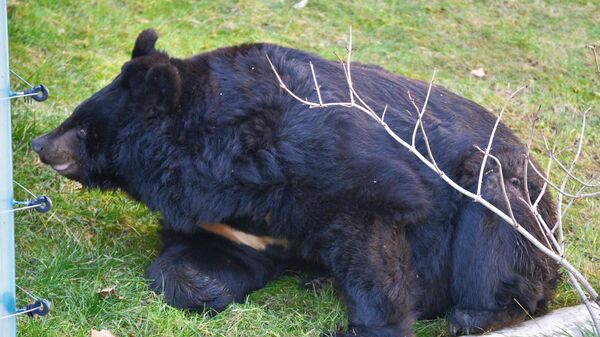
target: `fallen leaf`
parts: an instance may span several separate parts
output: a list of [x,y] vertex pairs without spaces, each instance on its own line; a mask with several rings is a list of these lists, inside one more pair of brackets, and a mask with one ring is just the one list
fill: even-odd
[[97,292],[100,297],[101,298],[105,298],[109,296],[114,295],[116,294],[115,290],[115,286],[109,286],[111,287],[102,288],[97,291],[99,292]]
[[122,300],[125,298],[122,296],[118,296],[116,293],[116,286],[112,286],[104,288],[98,290],[98,294],[101,299],[104,299],[108,297],[112,297],[116,298],[120,300]]
[[479,78],[483,78],[486,74],[483,68],[479,68],[475,69],[472,69],[470,73],[475,76]]
[[297,9],[301,9],[305,7],[307,5],[308,1],[309,0],[302,0],[292,6]]
[[98,331],[93,329],[92,328],[90,337],[117,337],[109,330],[104,330]]

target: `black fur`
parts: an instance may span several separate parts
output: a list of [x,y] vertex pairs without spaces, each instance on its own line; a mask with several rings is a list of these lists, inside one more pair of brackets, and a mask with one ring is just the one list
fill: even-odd
[[[290,97],[279,86],[266,58],[267,54],[288,87],[299,96],[317,101],[308,64],[315,64],[324,102],[349,101],[346,81],[340,64],[307,53],[270,44],[257,44],[221,49],[180,60],[154,50],[157,34],[147,30],[138,37],[130,60],[112,83],[81,104],[61,127],[35,141],[42,160],[56,167],[58,160],[52,153],[52,143],[72,128],[83,128],[87,136],[72,144],[69,155],[76,169],[64,174],[91,187],[122,189],[164,216],[164,250],[147,271],[154,290],[164,292],[167,303],[182,308],[220,310],[279,275],[289,259],[297,259],[324,267],[332,273],[341,287],[348,309],[350,329],[359,336],[412,336],[413,319],[449,315],[452,333],[482,332],[524,318],[523,306],[531,315],[544,311],[557,283],[557,265],[517,234],[510,226],[482,207],[456,192],[359,110],[340,107],[310,109]],[[485,147],[495,119],[487,110],[436,85],[432,91],[424,121],[435,160],[444,172],[470,190],[474,190],[482,157],[472,145]],[[354,63],[352,71],[356,91],[379,113],[387,103],[386,123],[405,140],[411,138],[417,115],[407,93],[422,105],[428,84],[389,73],[379,67]],[[520,199],[525,197],[523,183],[524,147],[504,124],[499,125],[492,153],[500,158],[517,220],[537,237],[543,236]],[[201,224],[221,222],[251,234],[288,239],[286,252],[258,251],[199,229]],[[484,196],[501,209],[505,209],[496,165],[489,160],[483,187]],[[549,194],[543,196],[540,211],[549,224],[555,217]],[[540,193],[541,179],[530,173],[528,182],[533,199]],[[423,138],[419,135],[416,142],[421,153],[425,153]]]

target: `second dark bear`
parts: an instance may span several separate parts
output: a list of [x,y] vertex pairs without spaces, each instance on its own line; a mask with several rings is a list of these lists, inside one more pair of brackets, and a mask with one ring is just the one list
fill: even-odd
[[[184,59],[172,58],[154,48],[157,35],[150,29],[139,34],[131,58],[113,82],[78,106],[70,117],[56,129],[32,142],[41,159],[60,173],[91,187],[123,190],[163,215],[164,249],[148,269],[153,288],[164,293],[166,302],[179,308],[220,310],[277,277],[291,258],[325,267],[337,279],[347,306],[350,332],[338,336],[386,337],[411,336],[413,319],[448,315],[452,334],[480,332],[496,328],[545,310],[557,283],[557,265],[524,240],[506,223],[476,203],[458,194],[361,111],[343,107],[310,109],[283,92],[267,61],[267,54],[289,88],[299,96],[317,101],[309,66],[311,61],[317,70],[324,102],[336,102],[349,100],[344,72],[339,64],[304,52],[268,44],[255,44],[217,50]],[[482,156],[472,145],[485,147],[495,119],[485,108],[438,87],[432,89],[425,124],[435,159],[443,171],[466,188],[475,190]],[[369,105],[380,112],[387,103],[386,123],[403,138],[410,139],[417,118],[408,93],[421,105],[427,90],[426,83],[397,76],[376,67],[353,64],[354,87]],[[500,124],[492,151],[504,165],[504,176],[517,221],[541,239],[534,218],[520,202],[527,187],[534,199],[540,192],[541,180],[531,173],[524,187],[524,147],[507,127]],[[483,185],[483,197],[503,209],[497,166],[489,160]],[[539,209],[547,223],[553,223],[554,213],[549,195],[543,196]],[[425,154],[422,136],[418,136],[418,148]]]

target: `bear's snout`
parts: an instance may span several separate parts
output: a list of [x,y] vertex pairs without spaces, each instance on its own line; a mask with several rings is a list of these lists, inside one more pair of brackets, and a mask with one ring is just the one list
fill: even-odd
[[59,128],[51,132],[36,138],[32,140],[31,145],[33,149],[38,155],[42,162],[51,166],[54,170],[63,175],[74,179],[78,178],[80,174],[79,170],[79,166],[76,153],[77,143],[76,131],[73,129],[69,129],[65,132],[61,132],[63,128]]
[[31,145],[33,149],[36,153],[40,154],[46,145],[48,141],[46,135],[45,135],[38,137],[31,141]]

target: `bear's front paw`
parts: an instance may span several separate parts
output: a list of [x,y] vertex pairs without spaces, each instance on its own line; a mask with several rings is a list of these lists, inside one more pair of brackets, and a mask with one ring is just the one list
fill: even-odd
[[385,327],[381,328],[352,328],[347,332],[326,332],[320,335],[323,337],[398,337],[415,337],[414,333],[411,331],[403,331],[396,329],[390,329],[390,327]]
[[495,312],[488,311],[464,310],[455,308],[451,312],[448,318],[449,322],[449,332],[451,336],[456,336],[472,334],[481,334],[489,330],[490,330],[490,321],[496,316]]
[[171,306],[178,308],[196,311],[213,310],[218,312],[224,310],[234,299],[227,287],[217,280],[197,270],[191,265],[184,263],[179,263],[168,266],[162,265],[155,261],[147,271],[146,276],[151,282],[150,286],[155,292],[164,294],[165,302]]

